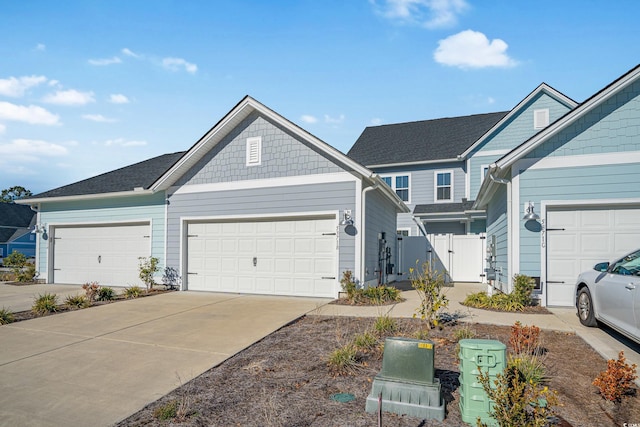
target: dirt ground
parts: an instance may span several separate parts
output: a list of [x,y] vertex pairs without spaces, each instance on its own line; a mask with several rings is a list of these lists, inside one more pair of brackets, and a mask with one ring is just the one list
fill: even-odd
[[[174,425],[199,426],[377,426],[377,415],[364,412],[366,399],[371,390],[372,381],[381,368],[381,354],[362,354],[364,365],[355,375],[332,376],[327,366],[327,358],[334,349],[347,343],[356,334],[373,328],[374,319],[308,316],[278,331],[184,385],[118,424],[122,426],[159,426]],[[572,334],[542,331],[542,345],[547,351],[544,357],[550,379],[549,387],[558,391],[562,406],[556,412],[565,421],[564,426],[621,426],[625,423],[640,423],[640,396],[626,397],[620,406],[605,402],[591,383],[598,373],[606,369],[606,361],[580,338]],[[425,420],[384,413],[382,426],[464,426],[459,411],[459,375],[453,333],[463,325],[447,324],[440,330],[430,330],[429,337],[435,344],[435,358],[436,376],[440,379],[446,406],[445,421]],[[471,324],[477,338],[496,339],[508,344],[510,327]],[[160,421],[154,414],[171,402],[182,403],[187,415],[183,420]],[[401,329],[394,336],[411,335],[419,324],[412,319],[397,320]],[[337,393],[353,393],[356,399],[348,403],[336,403],[330,397]]]

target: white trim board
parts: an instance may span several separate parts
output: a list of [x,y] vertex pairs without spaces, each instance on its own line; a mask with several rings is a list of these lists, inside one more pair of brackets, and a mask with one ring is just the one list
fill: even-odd
[[511,168],[522,170],[527,169],[533,170],[577,167],[614,165],[634,163],[640,163],[640,151],[630,151],[628,152],[618,152],[580,155],[560,156],[553,156],[541,158],[529,159],[522,159],[516,162]]

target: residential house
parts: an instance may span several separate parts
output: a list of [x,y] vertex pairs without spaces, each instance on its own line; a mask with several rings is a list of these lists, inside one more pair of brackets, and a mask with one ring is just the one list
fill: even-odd
[[489,165],[553,121],[575,107],[577,103],[543,82],[510,111],[377,126],[366,128],[348,153],[350,157],[378,173],[409,207],[413,212],[399,215],[397,233],[401,236],[416,236],[421,233],[429,238],[428,250],[436,253],[438,262],[446,269],[453,280],[464,281],[483,281],[484,242],[474,243],[467,238],[455,236],[483,235],[486,230],[486,213],[473,205]]
[[488,166],[488,177],[481,186],[473,208],[487,211],[487,237],[494,242],[492,264],[496,271],[495,287],[511,292],[513,275],[520,273],[539,278],[542,305],[573,306],[575,281],[579,273],[590,268],[597,262],[610,260],[638,248],[640,240],[640,66],[637,66],[553,122],[543,130],[522,142]]
[[36,241],[34,236],[31,232],[31,228],[34,224],[36,213],[27,206],[20,205],[13,203],[0,203],[0,260],[15,251],[19,252],[30,258],[35,256]]
[[247,95],[187,151],[164,155],[37,195],[20,203],[32,205],[38,212],[38,223],[44,231],[38,240],[37,262],[41,276],[51,283],[80,283],[96,281],[103,285],[127,285],[138,282],[138,258],[152,256],[160,259],[160,265],[178,269],[182,278],[182,289],[205,291],[328,297],[337,297],[342,273],[350,269],[361,283],[371,284],[394,279],[381,254],[395,250],[396,241],[385,236],[395,236],[397,214],[409,211],[401,199],[374,173]]

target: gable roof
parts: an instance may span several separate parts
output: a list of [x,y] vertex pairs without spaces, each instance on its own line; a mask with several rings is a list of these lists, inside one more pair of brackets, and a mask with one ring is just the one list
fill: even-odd
[[148,190],[154,182],[180,158],[184,155],[183,151],[159,156],[87,179],[41,193],[17,202],[22,203],[37,203],[43,199],[54,198],[58,200],[76,196],[114,195],[123,195],[137,189]]
[[473,150],[479,146],[497,131],[502,126],[521,111],[528,103],[540,94],[544,93],[571,109],[575,108],[578,104],[577,102],[570,98],[543,82],[521,101],[500,120],[475,142],[464,151],[460,156],[461,159],[466,158]]
[[351,158],[369,167],[427,163],[437,161],[454,160],[498,122],[506,116],[508,112],[496,112],[483,114],[411,122],[369,127],[365,129],[347,155]]
[[0,203],[0,242],[7,242],[14,239],[11,238],[20,229],[24,229],[29,227],[36,213],[28,206],[11,203]]
[[517,161],[554,136],[597,107],[616,95],[630,85],[640,79],[640,65],[638,65],[596,93],[573,109],[539,132],[490,165],[487,173],[488,179],[484,180],[479,191],[474,208],[484,207],[495,190],[495,186],[507,182],[503,179],[512,165]]

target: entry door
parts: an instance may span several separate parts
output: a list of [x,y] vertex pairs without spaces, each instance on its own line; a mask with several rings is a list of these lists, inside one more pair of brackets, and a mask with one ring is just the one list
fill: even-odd
[[190,290],[305,296],[333,297],[337,296],[337,243],[335,218],[321,219],[293,219],[264,221],[250,220],[239,222],[196,222],[187,224],[187,285]]

